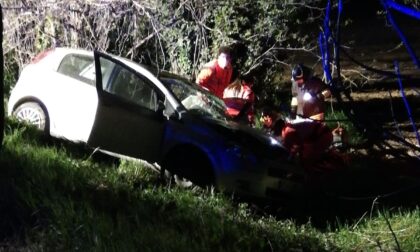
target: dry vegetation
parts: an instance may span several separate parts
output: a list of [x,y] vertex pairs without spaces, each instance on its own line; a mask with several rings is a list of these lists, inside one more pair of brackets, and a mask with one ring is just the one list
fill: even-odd
[[[47,248],[97,248],[99,235],[99,247],[112,250],[109,246],[116,246],[108,236],[113,231],[127,248],[138,247],[148,242],[141,230],[144,225],[136,225],[131,219],[124,221],[128,211],[135,217],[139,213],[136,202],[140,198],[151,206],[146,212],[156,215],[154,220],[145,216],[137,217],[151,222],[150,227],[156,227],[154,221],[164,216],[169,219],[170,231],[168,244],[153,243],[158,236],[149,239],[156,250],[185,248],[197,235],[193,232],[177,242],[174,234],[183,234],[184,229],[177,229],[182,221],[200,225],[209,232],[205,236],[219,249],[224,249],[219,242],[227,238],[211,237],[213,233],[221,234],[230,228],[234,229],[232,246],[238,250],[249,248],[248,240],[255,248],[273,249],[269,237],[273,237],[274,248],[295,247],[306,250],[337,249],[332,243],[345,250],[401,250],[399,241],[407,251],[418,249],[417,241],[418,211],[391,219],[392,225],[388,222],[388,214],[379,214],[379,218],[372,218],[373,209],[382,198],[372,198],[364,202],[371,208],[370,218],[366,219],[368,212],[358,216],[359,220],[335,233],[316,233],[312,239],[307,239],[307,227],[299,226],[298,231],[291,231],[293,238],[284,245],[281,237],[286,235],[276,230],[280,227],[289,228],[289,224],[260,220],[250,222],[249,209],[240,208],[226,211],[226,206],[219,207],[220,199],[211,195],[201,196],[193,191],[184,197],[181,190],[160,196],[160,192],[167,193],[167,189],[156,187],[155,183],[139,177],[135,166],[128,164],[134,175],[117,170],[98,168],[96,162],[90,169],[84,169],[91,161],[82,159],[76,161],[64,156],[60,149],[58,156],[55,150],[41,159],[50,164],[52,160],[62,165],[63,159],[67,170],[78,170],[75,182],[64,173],[59,164],[51,168],[56,175],[50,186],[63,185],[63,191],[42,183],[45,178],[40,175],[38,182],[41,188],[46,187],[45,194],[32,195],[31,175],[9,179],[23,182],[28,194],[37,199],[28,198],[29,209],[25,221],[13,207],[21,207],[10,203],[12,212],[20,225],[28,224],[30,230],[28,246],[22,241],[12,246],[31,250],[31,246],[40,250]],[[227,35],[226,31],[210,27],[208,12],[200,12],[197,6],[205,1],[182,0],[175,12],[181,10],[194,24],[192,30],[200,34],[192,41],[180,40],[173,34],[167,34],[179,20],[163,20],[154,1],[71,0],[67,1],[3,0],[4,14],[4,53],[6,57],[6,71],[14,76],[35,55],[46,48],[57,46],[83,47],[89,49],[98,48],[161,67],[191,75],[211,54],[210,48],[215,44],[232,40],[211,41],[205,36],[213,33]],[[420,149],[396,80],[373,73],[342,54],[342,76],[352,101],[342,95],[344,102],[340,105],[335,98],[331,104],[334,112],[343,109],[353,112],[367,141],[349,149],[353,165],[358,173],[347,174],[341,193],[349,195],[392,195],[388,199],[400,206],[406,199],[405,206],[418,197]],[[411,107],[415,124],[419,129],[420,108],[418,87],[420,71],[415,68],[411,59],[392,28],[381,18],[377,18],[375,13],[371,13],[374,20],[364,19],[359,22],[351,16],[351,24],[343,28],[342,44],[346,51],[362,64],[394,73],[394,59],[399,61],[402,74],[411,78],[403,81],[405,94]],[[303,47],[304,40],[295,46],[274,44],[255,52],[253,61],[244,65],[247,71],[265,60],[286,72],[279,76],[288,81],[289,67],[293,62],[308,61],[320,73],[318,50],[314,41]],[[117,204],[111,209],[105,207],[109,196],[101,205],[106,225],[103,234],[91,214],[95,206],[91,201],[91,192],[107,183],[111,186],[117,180],[120,192],[109,198],[126,200],[125,204]],[[5,156],[1,159],[12,175],[16,175],[16,164],[36,163],[27,158],[21,159],[29,151],[23,147],[30,144],[20,139],[25,130],[9,132],[8,140],[10,152],[15,160]],[[416,23],[403,26],[414,48],[420,53],[420,39]],[[196,211],[197,202],[213,204],[207,222],[201,222],[204,216]],[[52,212],[48,196],[51,192],[63,194],[57,211]],[[231,211],[233,220],[242,219],[241,210],[245,220],[224,224],[213,229],[208,223],[224,223],[226,213]],[[344,209],[345,214],[357,204],[350,200],[333,206]],[[86,216],[80,217],[80,195],[86,198]],[[257,240],[253,241],[250,232],[243,231],[244,224],[250,230],[257,229]],[[140,241],[126,241],[133,229],[141,233],[135,237]],[[188,214],[171,217],[175,210],[183,209]],[[39,166],[29,166],[34,174],[39,175]],[[47,216],[52,213],[58,215],[47,224]],[[33,156],[41,155],[40,147],[35,147]],[[121,233],[114,231],[125,225],[129,227]],[[15,219],[10,219],[11,227],[15,228]],[[323,9],[310,9],[319,14]],[[191,55],[188,60],[177,62],[185,59],[186,54]],[[167,229],[157,228],[156,234]],[[79,231],[84,233],[75,239]],[[14,84],[11,76],[9,86]],[[47,179],[52,176],[45,171]],[[65,209],[70,209],[67,218]],[[143,189],[144,195],[137,195]],[[10,245],[0,243],[0,247]],[[376,222],[380,222],[379,231]],[[61,239],[69,243],[60,243]],[[80,188],[73,186],[80,183]],[[185,54],[175,54],[181,51]]]

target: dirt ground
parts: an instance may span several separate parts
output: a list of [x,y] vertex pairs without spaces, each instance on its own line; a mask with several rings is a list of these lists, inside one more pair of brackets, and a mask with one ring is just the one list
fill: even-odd
[[[377,83],[350,91],[351,102],[342,95],[343,102],[339,103],[335,98],[332,104],[335,109],[342,108],[347,111],[351,111],[356,124],[367,141],[362,144],[349,147],[346,152],[350,161],[350,168],[331,180],[326,191],[331,197],[324,198],[327,209],[334,209],[333,216],[343,214],[346,219],[359,216],[380,207],[390,207],[394,209],[409,209],[419,205],[418,195],[420,191],[420,146],[397,83],[391,88],[389,83]],[[409,87],[404,89],[411,112],[414,124],[419,129],[420,127],[420,99],[416,87]]]
[[[420,158],[420,146],[413,125],[420,129],[420,69],[415,63],[407,48],[407,44],[411,47],[415,57],[420,58],[420,34],[418,29],[420,21],[392,11],[394,19],[400,30],[404,35],[408,43],[403,43],[401,38],[384,15],[377,15],[383,9],[379,3],[367,5],[356,1],[346,9],[344,19],[348,19],[348,25],[343,25],[341,32],[341,38],[343,50],[340,59],[342,70],[343,80],[351,97],[352,101],[343,98],[344,102],[343,106],[348,110],[354,111],[356,119],[360,121],[360,125],[370,139],[367,148],[361,148],[357,150],[360,154],[371,155],[372,152],[377,151],[379,156],[387,160],[403,161]],[[392,74],[396,73],[396,66],[398,64],[404,93],[411,111],[408,111],[402,95],[398,79],[394,76],[373,71],[378,70]],[[420,168],[420,162],[416,166]]]

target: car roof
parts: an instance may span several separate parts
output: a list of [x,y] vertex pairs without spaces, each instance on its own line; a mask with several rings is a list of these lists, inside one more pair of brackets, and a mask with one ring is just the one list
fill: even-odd
[[[150,72],[156,77],[162,77],[180,79],[190,82],[191,80],[185,77],[165,70],[161,70],[157,68],[151,66],[136,62],[124,57],[115,55],[108,53],[106,53],[116,58],[126,64],[129,65],[135,64],[140,66],[144,68]],[[91,56],[93,57],[93,51],[79,48],[63,47],[57,47],[53,49],[55,55],[59,56],[59,55],[64,57],[65,55],[75,53],[73,54],[78,54],[82,55]]]
[[57,47],[53,49],[55,53],[59,53],[66,54],[73,53],[86,55],[93,56],[93,51],[88,51],[90,50],[76,48],[64,47]]
[[[118,60],[130,67],[138,71],[146,76],[151,80],[155,79],[157,80],[161,77],[173,78],[183,80],[190,82],[188,79],[176,74],[165,71],[159,70],[150,66],[135,62],[129,59],[119,56],[104,52],[101,52],[113,57]],[[69,54],[75,54],[84,55],[92,57],[94,56],[93,50],[89,50],[76,48],[64,47],[57,47],[53,49],[54,59],[61,59]],[[156,86],[165,85],[159,82],[155,82]],[[171,97],[172,103],[177,101],[172,97]],[[162,88],[160,88],[164,93],[168,92]]]

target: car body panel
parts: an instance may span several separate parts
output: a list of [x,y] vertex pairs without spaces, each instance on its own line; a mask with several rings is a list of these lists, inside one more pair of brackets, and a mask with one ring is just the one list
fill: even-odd
[[[79,141],[86,142],[90,133],[96,111],[97,99],[97,93],[95,87],[69,77],[57,72],[58,65],[68,52],[58,49],[53,55],[49,56],[38,64],[30,64],[25,67],[21,73],[20,77],[11,94],[8,104],[8,114],[11,115],[13,110],[24,101],[31,100],[35,100],[41,102],[44,106],[48,108],[48,113],[50,120],[50,134],[54,136],[68,139],[74,141]],[[93,54],[88,54],[84,51],[75,50],[71,50],[72,53],[80,53],[91,56],[93,64]],[[59,96],[50,94],[66,94]]]

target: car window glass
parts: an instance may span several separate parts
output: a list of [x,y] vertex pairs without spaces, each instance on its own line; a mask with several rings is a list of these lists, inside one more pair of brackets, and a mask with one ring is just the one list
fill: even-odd
[[105,90],[118,96],[128,100],[143,107],[156,111],[157,107],[157,95],[150,84],[144,79],[140,77],[134,73],[118,65],[115,65],[114,73],[110,81],[106,86]]
[[161,77],[160,79],[172,92],[185,108],[193,113],[197,113],[215,118],[216,119],[226,119],[225,113],[226,109],[224,102],[220,99],[209,92],[201,88],[197,85],[192,84],[185,80],[167,77]]
[[57,72],[91,85],[95,85],[95,70],[93,57],[82,55],[74,54],[70,54],[65,56],[58,67]]

